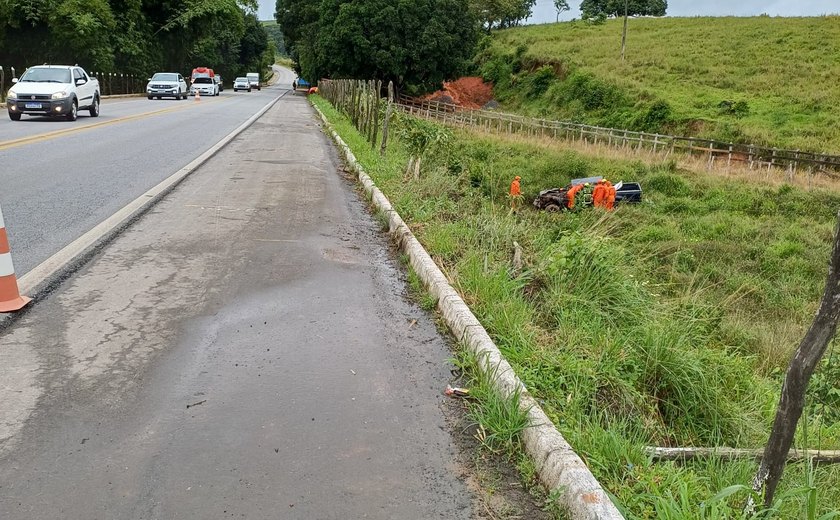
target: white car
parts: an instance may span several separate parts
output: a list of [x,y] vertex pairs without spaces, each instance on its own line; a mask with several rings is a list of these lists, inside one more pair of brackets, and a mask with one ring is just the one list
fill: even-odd
[[256,88],[257,90],[261,90],[259,74],[255,72],[247,73],[246,76],[252,88]]
[[196,77],[194,80],[190,88],[190,95],[195,95],[196,92],[200,92],[201,95],[212,96],[219,96],[219,86],[213,77]]
[[234,81],[233,85],[233,89],[235,92],[241,90],[245,90],[251,93],[251,87],[250,83],[246,77],[237,77]]
[[97,79],[89,76],[80,66],[67,66],[45,65],[29,67],[20,78],[12,78],[13,85],[8,93],[6,103],[10,119],[18,122],[23,114],[37,115],[60,116],[72,121],[76,120],[79,109],[87,109],[92,117],[98,117],[100,112],[100,91]]
[[153,75],[149,80],[146,89],[148,99],[168,97],[173,97],[176,99],[186,99],[188,94],[188,90],[186,82],[183,76],[178,73],[164,73],[160,72]]

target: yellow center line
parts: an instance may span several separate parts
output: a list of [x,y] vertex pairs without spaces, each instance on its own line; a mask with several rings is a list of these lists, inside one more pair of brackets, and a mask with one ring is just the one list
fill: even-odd
[[[49,140],[66,135],[81,132],[87,130],[145,118],[166,113],[188,109],[201,104],[200,102],[193,102],[173,107],[121,117],[113,119],[56,131],[0,142],[0,151],[25,145]],[[218,101],[224,101],[232,98],[226,98]]]

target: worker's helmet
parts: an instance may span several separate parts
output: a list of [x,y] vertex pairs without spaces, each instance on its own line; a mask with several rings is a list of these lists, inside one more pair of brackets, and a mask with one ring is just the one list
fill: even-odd
[[519,180],[522,178],[519,176],[515,176],[515,180]]

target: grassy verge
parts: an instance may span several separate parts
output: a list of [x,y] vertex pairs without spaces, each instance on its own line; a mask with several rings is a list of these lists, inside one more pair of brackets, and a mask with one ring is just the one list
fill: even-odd
[[[477,458],[484,461],[475,463],[479,479],[491,495],[495,486],[492,469],[480,469],[494,464],[486,462],[487,457],[515,465],[522,484],[545,517],[563,520],[567,518],[560,508],[556,497],[546,493],[539,484],[539,478],[532,460],[526,455],[520,434],[528,425],[527,414],[521,410],[518,395],[511,399],[505,399],[494,389],[490,380],[485,374],[489,373],[488,368],[479,366],[481,362],[464,344],[457,344],[455,348],[453,361],[459,375],[456,382],[458,386],[468,388],[469,397],[462,399],[468,419],[473,423],[468,427],[483,454],[477,454]],[[411,267],[407,256],[402,255],[401,259],[409,274],[408,279],[412,295],[424,310],[434,312],[437,302],[426,290],[420,278]],[[439,327],[445,327],[444,322],[438,321]],[[510,518],[522,518],[515,514]]]
[[831,108],[840,102],[840,88],[835,80],[840,67],[819,42],[836,42],[840,36],[838,16],[800,18],[760,17],[630,19],[626,59],[622,61],[619,56],[622,20],[611,20],[600,26],[576,22],[523,27],[497,32],[478,58],[483,76],[496,84],[495,94],[504,105],[540,117],[572,119],[599,125],[701,137],[831,153],[840,153],[840,130],[832,123]]
[[[420,179],[404,177],[408,153],[398,140],[392,141],[387,156],[376,154],[349,122],[321,98],[314,99],[470,306],[555,423],[631,518],[697,518],[700,505],[731,485],[748,483],[755,469],[753,462],[724,463],[716,460],[686,464],[655,464],[642,453],[643,445],[760,447],[766,439],[780,384],[781,369],[811,317],[823,286],[834,216],[840,197],[825,191],[806,192],[787,186],[768,188],[675,169],[672,163],[656,164],[589,158],[576,153],[459,132],[424,157]],[[646,191],[646,203],[607,214],[599,211],[559,214],[538,213],[527,207],[514,215],[508,209],[505,190],[513,175],[522,175],[525,194],[531,198],[539,189],[565,184],[570,178],[601,174],[613,180],[639,180]],[[803,517],[812,484],[823,513],[840,503],[840,466],[826,466],[810,471],[803,465],[791,465],[784,476],[779,518]],[[797,446],[840,448],[840,403],[836,398],[837,355],[820,370],[824,381],[809,398],[807,440],[801,434]],[[742,490],[710,505],[702,518],[734,518],[746,496]],[[511,264],[514,240],[524,249],[525,268],[518,271]]]

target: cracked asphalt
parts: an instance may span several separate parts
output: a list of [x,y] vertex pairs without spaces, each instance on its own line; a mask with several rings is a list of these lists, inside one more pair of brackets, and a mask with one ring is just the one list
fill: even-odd
[[406,298],[406,280],[389,244],[350,182],[337,173],[341,166],[303,97],[288,95],[54,292],[0,335],[0,519],[28,519],[295,518],[306,519],[385,518],[474,518],[475,492],[456,476],[456,448],[442,408],[442,390],[451,378],[448,345],[428,315]]

